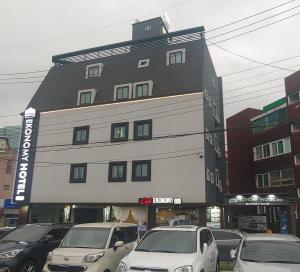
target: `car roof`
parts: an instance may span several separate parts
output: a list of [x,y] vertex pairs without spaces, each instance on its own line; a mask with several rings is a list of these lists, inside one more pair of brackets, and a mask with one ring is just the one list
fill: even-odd
[[247,234],[245,237],[246,241],[295,241],[299,242],[300,240],[299,238],[293,235],[287,234],[273,234],[261,233],[259,234]]
[[206,227],[202,227],[194,225],[179,225],[177,226],[163,226],[154,228],[151,230],[158,231],[162,230],[175,231],[198,231],[196,230],[201,229],[203,228],[207,229]]
[[128,223],[110,222],[105,222],[103,223],[88,223],[75,225],[72,227],[77,228],[98,228],[102,228],[125,227],[137,227],[137,225],[135,224]]

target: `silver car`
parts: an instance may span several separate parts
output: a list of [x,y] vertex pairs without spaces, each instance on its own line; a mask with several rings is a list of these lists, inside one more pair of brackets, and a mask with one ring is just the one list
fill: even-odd
[[281,272],[285,271],[292,272],[300,272],[300,239],[292,235],[284,234],[245,234],[237,250],[231,250],[230,254],[232,259],[235,261],[235,265],[234,272]]

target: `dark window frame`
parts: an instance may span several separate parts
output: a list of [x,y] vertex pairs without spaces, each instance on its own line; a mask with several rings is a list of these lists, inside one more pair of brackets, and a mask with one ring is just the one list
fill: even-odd
[[[80,163],[76,164],[71,164],[70,169],[70,178],[69,183],[86,183],[87,169],[87,163]],[[77,167],[83,167],[84,169],[84,177],[79,179],[77,178],[75,178],[73,177],[74,173],[74,169]]]
[[[88,144],[89,142],[89,128],[91,127],[87,126],[82,126],[80,127],[74,127],[73,132],[73,139],[72,144],[75,145]],[[76,141],[76,135],[77,131],[82,130],[84,129],[87,130],[86,137],[86,141]]]
[[[146,83],[137,83],[134,89],[134,98],[138,99],[143,98],[150,97],[150,83],[148,82],[144,82]],[[138,96],[137,94],[138,92],[138,87],[141,86],[143,87],[143,90],[142,90],[144,94],[144,86],[148,86],[147,95]]]
[[[123,142],[128,141],[129,122],[123,122],[121,123],[115,123],[111,124],[111,142]],[[125,126],[125,138],[123,139],[114,138],[114,131],[116,127],[122,127],[120,126]]]
[[[92,65],[94,66],[90,66],[86,69],[88,70],[87,73],[87,78],[90,78],[99,77],[100,73],[100,66],[98,65]],[[93,70],[97,67],[98,70],[96,74],[92,73],[94,74],[90,73],[91,70],[95,71]]]
[[[116,87],[116,96],[115,94],[116,101],[126,101],[130,99],[130,85],[121,85],[123,86]],[[128,95],[125,99],[123,96],[123,89],[124,89],[127,88],[128,90]],[[122,94],[122,98],[118,98],[118,92],[121,88]]]
[[[134,140],[148,140],[152,139],[152,119],[147,119],[149,120],[145,120],[135,121],[134,124]],[[138,136],[138,129],[137,129],[139,125],[141,125],[142,124],[149,124],[149,135],[147,136]]]
[[[132,181],[151,181],[151,160],[139,160],[137,161],[132,161]],[[141,164],[147,164],[148,166],[147,172],[147,176],[143,177],[137,177],[135,174],[135,167]]]
[[10,185],[6,184],[3,185],[3,190],[5,191],[9,191],[10,189]]
[[[174,65],[178,64],[183,63],[183,52],[179,50],[178,51],[170,52],[169,55],[169,65]],[[177,61],[177,55],[180,55],[180,61]],[[174,55],[174,61],[176,62],[172,62],[171,60]]]
[[[113,162],[109,162],[109,169],[108,178],[108,182],[126,182],[127,180],[127,161],[117,161]],[[122,166],[124,167],[123,172],[123,177],[118,178],[114,178],[112,175],[113,166]]]

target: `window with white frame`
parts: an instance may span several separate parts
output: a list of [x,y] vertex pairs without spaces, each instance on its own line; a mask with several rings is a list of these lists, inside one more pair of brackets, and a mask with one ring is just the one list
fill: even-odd
[[148,67],[150,62],[150,59],[142,59],[144,60],[139,60],[138,64],[138,68],[141,68]]
[[256,175],[256,184],[258,188],[275,187],[282,186],[286,186],[293,185],[294,183],[294,173],[292,168],[288,169],[286,169],[274,171],[266,173]]
[[206,169],[206,180],[209,181],[210,181],[210,170],[208,169]]
[[214,143],[215,151],[218,152],[219,148],[219,139],[217,135],[215,133],[214,138]]
[[299,132],[300,130],[300,122],[298,121],[294,121],[296,122],[292,122],[291,127],[291,129],[292,133]]
[[220,186],[220,174],[218,169],[215,169],[215,182],[216,186]]
[[213,146],[214,144],[213,133],[211,133],[209,134],[210,138],[210,145]]
[[271,157],[277,156],[291,152],[291,148],[290,137],[282,139],[269,143],[265,144],[260,146],[254,147],[253,151],[254,153],[254,159],[255,161]]
[[97,91],[96,89],[89,89],[85,90],[80,90],[78,91],[77,100],[77,105],[85,105],[92,104],[94,103]]
[[87,79],[89,78],[100,77],[102,73],[104,65],[101,63],[97,63],[95,64],[91,64],[86,66],[86,71],[85,78]]
[[132,85],[133,84],[130,83],[126,84],[118,85],[114,86],[114,101],[116,101],[127,100],[131,98],[132,94]]
[[170,51],[169,50],[166,54],[166,64],[167,66],[176,64],[181,63],[185,63],[186,57],[186,49],[184,48],[182,49],[178,49]]
[[288,96],[288,104],[290,104],[300,101],[300,91],[297,91],[293,93]]
[[205,137],[208,142],[210,141],[210,136],[209,129],[206,128],[205,131]]
[[211,175],[210,182],[214,184],[215,182],[214,175],[213,171],[211,171]]
[[133,92],[133,98],[141,98],[145,97],[152,96],[153,82],[153,81],[149,80],[151,81],[138,82],[134,83]]

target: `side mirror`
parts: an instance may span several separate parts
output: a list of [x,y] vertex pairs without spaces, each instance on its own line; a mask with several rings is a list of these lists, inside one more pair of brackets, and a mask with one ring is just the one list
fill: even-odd
[[116,249],[123,246],[124,244],[124,242],[122,241],[117,241],[114,245],[113,250],[114,248],[114,251],[118,250]]
[[231,249],[230,252],[230,257],[232,261],[236,261],[236,256],[237,250],[233,249]]
[[209,244],[205,243],[203,245],[203,255],[206,255],[208,251],[208,245]]
[[47,242],[54,241],[55,240],[53,235],[47,235],[43,237],[40,241],[41,242]]

